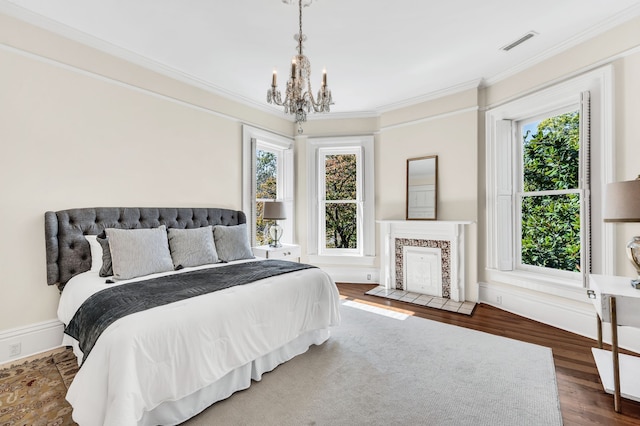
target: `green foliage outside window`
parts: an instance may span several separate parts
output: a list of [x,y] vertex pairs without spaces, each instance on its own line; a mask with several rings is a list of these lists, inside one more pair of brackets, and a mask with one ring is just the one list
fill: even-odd
[[[527,195],[522,198],[522,240],[521,263],[525,264],[568,271],[579,271],[580,263],[580,196],[576,193],[552,195]],[[579,189],[579,115],[577,111],[552,117],[541,121],[538,125],[535,133],[530,130],[525,131],[523,135],[523,160],[524,192]]]
[[267,224],[262,218],[264,203],[259,200],[268,199],[275,200],[277,196],[277,155],[268,151],[256,150],[256,197],[257,201],[256,206],[256,239],[258,245],[268,244],[268,237],[263,233]]
[[355,154],[342,154],[340,155],[329,155],[325,157],[325,219],[326,239],[325,243],[327,248],[357,249],[357,205],[355,201],[357,196],[357,160]]

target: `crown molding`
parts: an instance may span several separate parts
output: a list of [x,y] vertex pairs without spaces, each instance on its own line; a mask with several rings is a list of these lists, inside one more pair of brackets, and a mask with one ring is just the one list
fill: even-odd
[[326,114],[322,114],[312,115],[307,117],[307,121],[337,120],[346,119],[357,119],[376,118],[380,117],[380,112],[376,111],[359,111],[355,112],[331,112]]
[[[201,89],[209,93],[293,123],[294,118],[276,107],[247,98],[159,62],[152,60],[132,51],[120,47],[51,19],[25,9],[7,0],[0,0],[0,12],[73,41],[100,51],[188,85]],[[476,79],[408,99],[379,106],[370,111],[338,112],[308,116],[308,121],[374,118],[380,117],[384,113],[408,107],[474,89],[480,89],[497,83],[521,72],[543,61],[640,15],[640,4],[629,7],[615,16],[572,38],[505,71],[485,79]]]
[[386,126],[380,127],[379,132],[382,132],[394,129],[405,127],[436,120],[442,119],[453,116],[470,112],[476,112],[481,109],[477,106],[473,106],[471,107],[463,108],[443,113],[437,114],[432,115],[418,119],[403,122]]
[[459,84],[425,94],[405,100],[384,105],[376,108],[376,111],[380,114],[387,112],[392,111],[426,102],[435,100],[469,90],[481,88],[483,85],[483,79],[476,79]]
[[529,68],[580,44],[630,20],[640,16],[640,3],[626,9],[616,15],[569,39],[547,50],[524,61],[513,67],[486,79],[484,86],[490,86],[524,71]]
[[0,0],[0,12],[9,16],[73,41],[126,61],[175,80],[203,90],[226,99],[281,118],[281,112],[273,107],[252,100],[220,87],[164,64],[150,59],[130,50],[120,47],[51,19],[25,9],[5,0]]
[[[120,47],[51,19],[25,9],[5,0],[0,0],[0,12],[7,15],[70,40],[95,49],[117,58],[126,61],[175,80],[200,89],[223,98],[269,114],[294,123],[294,117],[290,115],[285,115],[280,108],[246,98],[233,92],[156,61],[151,60],[137,53]],[[361,111],[357,112],[335,112],[328,115],[309,116],[308,120],[369,118],[377,117],[381,114],[377,111]]]

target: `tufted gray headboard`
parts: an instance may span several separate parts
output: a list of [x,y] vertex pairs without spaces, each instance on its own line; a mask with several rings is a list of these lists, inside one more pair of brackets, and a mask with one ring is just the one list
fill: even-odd
[[47,284],[52,285],[57,284],[61,290],[69,279],[75,275],[89,270],[92,262],[89,244],[83,235],[96,235],[106,228],[134,229],[139,228],[153,228],[164,224],[169,228],[195,228],[213,225],[231,226],[246,223],[246,215],[241,211],[217,208],[147,208],[106,207],[102,208],[79,208],[45,213],[45,230],[47,273]]

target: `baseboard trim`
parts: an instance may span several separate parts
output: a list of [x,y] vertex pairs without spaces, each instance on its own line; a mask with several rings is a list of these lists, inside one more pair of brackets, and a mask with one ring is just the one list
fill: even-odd
[[[577,301],[517,287],[495,283],[479,283],[479,301],[506,311],[558,328],[593,339],[597,339],[597,317],[593,306],[586,297],[584,302]],[[640,329],[625,327],[618,327],[619,346],[640,354]],[[611,329],[610,324],[604,323],[603,328],[603,341],[610,343]]]
[[[62,344],[62,338],[64,329],[64,325],[58,320],[52,320],[7,330],[0,332],[0,364],[11,362],[53,349],[60,347]],[[13,354],[10,350],[19,344],[19,353]]]
[[379,277],[379,268],[367,268],[345,267],[332,267],[320,266],[322,270],[328,273],[335,282],[361,284],[377,284],[380,282]]

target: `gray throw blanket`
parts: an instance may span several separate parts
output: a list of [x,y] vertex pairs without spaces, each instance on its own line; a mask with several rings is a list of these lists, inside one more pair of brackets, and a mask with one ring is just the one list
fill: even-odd
[[239,285],[247,284],[262,279],[314,267],[310,265],[277,260],[260,261],[229,265],[222,267],[199,270],[116,286],[98,292],[89,297],[81,306],[65,329],[65,333],[77,340],[84,355],[83,359],[84,363],[100,335],[107,327],[118,319],[137,312]]

